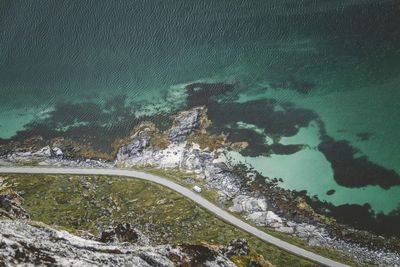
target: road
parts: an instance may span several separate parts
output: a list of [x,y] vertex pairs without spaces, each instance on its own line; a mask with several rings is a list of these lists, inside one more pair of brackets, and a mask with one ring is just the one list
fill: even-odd
[[159,184],[169,188],[177,192],[190,199],[228,223],[247,232],[264,241],[280,248],[288,252],[326,266],[348,266],[330,259],[306,250],[281,240],[266,233],[250,225],[234,216],[205,199],[201,195],[166,178],[140,171],[117,169],[74,168],[37,167],[36,167],[0,167],[0,173],[18,173],[41,174],[65,174],[88,175],[106,175],[130,177],[144,180]]

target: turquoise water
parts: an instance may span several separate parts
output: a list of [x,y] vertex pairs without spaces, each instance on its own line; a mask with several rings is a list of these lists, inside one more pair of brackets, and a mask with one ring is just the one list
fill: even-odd
[[[325,127],[328,134],[338,140],[348,140],[351,145],[359,150],[358,156],[365,155],[373,162],[400,173],[399,141],[400,125],[398,121],[400,110],[398,105],[400,80],[400,67],[393,62],[400,62],[400,57],[397,53],[389,57],[383,56],[379,58],[367,59],[355,64],[340,66],[340,69],[331,68],[329,72],[314,70],[310,72],[300,74],[311,78],[319,83],[318,89],[306,95],[294,91],[282,90],[261,90],[258,88],[269,88],[269,82],[260,82],[252,89],[242,94],[238,101],[242,103],[251,100],[266,98],[273,98],[283,102],[288,101],[294,103],[299,107],[311,109],[315,111],[325,123]],[[231,154],[235,158],[247,162],[265,175],[271,177],[283,177],[283,182],[281,186],[295,190],[307,190],[310,195],[317,195],[320,199],[328,201],[336,205],[342,205],[348,203],[362,204],[369,203],[374,211],[387,213],[399,207],[400,199],[400,186],[394,186],[389,189],[384,189],[379,186],[368,186],[360,188],[348,188],[338,185],[333,178],[333,170],[328,160],[316,148],[320,142],[320,135],[316,123],[311,123],[308,127],[300,129],[297,135],[290,137],[284,137],[280,140],[280,144],[305,144],[310,147],[292,155],[279,155],[252,157],[244,157],[236,153]],[[356,133],[371,133],[367,141],[360,138]],[[395,74],[384,79],[381,73],[376,73],[377,68],[382,72]],[[324,194],[330,189],[334,189],[336,194],[330,195]]]
[[[323,123],[325,132],[335,140],[346,140],[354,148],[359,150],[357,157],[366,156],[371,162],[400,174],[399,110],[400,64],[400,10],[396,1],[304,1],[189,1],[37,1],[0,1],[0,138],[5,140],[26,129],[26,124],[48,118],[59,103],[84,103],[103,104],[113,97],[122,95],[127,105],[137,116],[169,111],[183,107],[185,100],[184,85],[196,81],[235,83],[235,97],[220,102],[248,103],[252,100],[274,99],[281,104],[289,102],[296,107],[313,111]],[[351,187],[340,185],[335,181],[333,164],[317,148],[321,142],[320,129],[316,120],[293,136],[281,136],[279,144],[302,144],[308,147],[295,153],[251,156],[232,153],[234,158],[247,162],[266,176],[282,178],[281,186],[289,189],[304,190],[336,205],[369,203],[374,211],[388,213],[397,208],[400,202],[400,187],[395,185],[385,189],[378,185]],[[99,119],[99,124],[112,124],[112,120]],[[81,119],[75,118],[68,123],[79,125]],[[271,144],[272,137],[265,133],[266,143]],[[85,124],[92,115],[83,113]],[[335,189],[334,195],[325,194],[330,189]]]

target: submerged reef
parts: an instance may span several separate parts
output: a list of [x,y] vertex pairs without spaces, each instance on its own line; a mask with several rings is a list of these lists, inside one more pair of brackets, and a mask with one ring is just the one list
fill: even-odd
[[351,146],[348,142],[343,140],[337,141],[325,134],[321,139],[322,140],[318,147],[319,151],[323,153],[327,159],[331,164],[334,171],[334,177],[338,184],[348,187],[361,187],[369,185],[378,185],[385,189],[389,189],[392,186],[400,184],[400,175],[393,170],[389,170],[370,161],[367,156],[356,157],[355,154],[359,152],[359,151]]

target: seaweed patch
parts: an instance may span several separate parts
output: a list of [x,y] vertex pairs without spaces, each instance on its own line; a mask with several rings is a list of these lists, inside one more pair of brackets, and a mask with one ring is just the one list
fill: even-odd
[[331,164],[334,171],[334,178],[338,184],[348,187],[361,187],[369,185],[378,185],[384,189],[388,189],[393,186],[400,184],[400,176],[393,170],[389,170],[377,164],[370,161],[367,156],[355,157],[358,150],[351,146],[348,141],[341,140],[336,142],[332,137],[325,135],[321,138],[321,142],[318,147],[318,150],[324,154],[327,159]]

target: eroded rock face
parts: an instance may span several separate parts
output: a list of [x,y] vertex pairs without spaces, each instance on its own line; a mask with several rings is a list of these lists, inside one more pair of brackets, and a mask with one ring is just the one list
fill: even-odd
[[227,257],[222,254],[221,251],[218,251],[206,246],[198,245],[182,245],[178,246],[172,246],[175,251],[170,254],[171,259],[178,259],[173,262],[178,266],[206,266],[215,267],[219,266],[224,267],[232,267],[237,266],[229,260],[227,260]]
[[125,156],[126,157],[134,157],[141,154],[142,153],[144,149],[148,147],[150,143],[150,138],[147,134],[146,132],[141,132],[136,136],[132,139],[132,140],[127,146],[123,146],[120,150],[119,154],[121,154]]
[[187,111],[183,111],[178,114],[174,118],[173,126],[170,128],[168,136],[170,140],[177,142],[181,142],[185,140],[185,138],[196,130],[200,127],[200,120],[203,110],[204,112],[204,107],[198,107]]
[[0,223],[0,257],[1,261],[4,266],[26,265],[73,266],[159,266],[166,267],[194,263],[200,264],[197,266],[215,266],[228,267],[235,266],[229,259],[218,251],[202,246],[193,246],[189,245],[177,246],[172,246],[166,245],[153,247],[149,246],[138,246],[116,243],[111,245],[91,240],[84,239],[70,234],[64,231],[58,231],[41,224],[31,225],[19,221],[3,220]]
[[224,249],[224,254],[229,257],[230,256],[236,255],[237,256],[246,256],[248,255],[250,250],[249,247],[247,240],[243,239],[237,239],[230,241],[230,242],[227,248]]
[[0,212],[5,216],[14,219],[20,219],[24,220],[29,219],[29,215],[28,214],[22,206],[23,202],[23,198],[16,192],[13,190],[9,188],[0,188]]
[[105,243],[111,243],[126,242],[134,244],[147,245],[150,243],[149,239],[145,236],[137,229],[133,227],[128,223],[118,223],[114,226],[111,226],[101,232],[98,241]]
[[245,195],[237,195],[233,200],[233,205],[229,209],[230,211],[235,212],[242,213],[246,218],[254,223],[258,226],[269,226],[275,228],[284,227],[283,219],[276,214],[271,210],[269,210],[268,200],[262,197],[258,198]]
[[47,145],[43,147],[36,151],[32,151],[28,150],[24,151],[16,151],[7,155],[5,158],[11,162],[20,162],[36,160],[41,160],[49,158],[61,158],[63,155],[63,151],[58,147],[51,147]]

